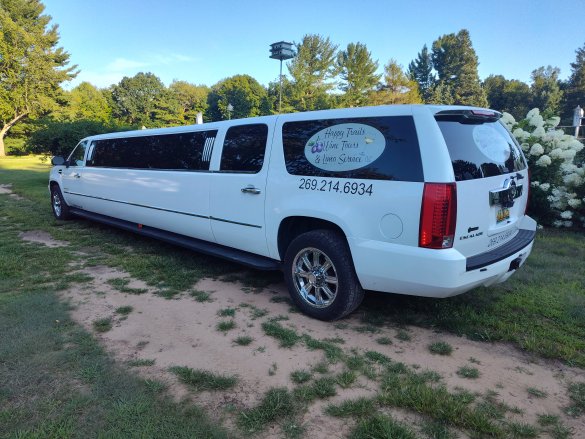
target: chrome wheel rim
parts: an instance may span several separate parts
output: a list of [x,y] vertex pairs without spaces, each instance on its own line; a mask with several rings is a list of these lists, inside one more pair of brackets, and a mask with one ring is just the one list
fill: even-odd
[[61,216],[62,209],[60,197],[59,197],[58,193],[54,192],[53,195],[53,208],[56,216],[59,217]]
[[292,268],[292,275],[296,289],[304,301],[314,308],[324,308],[332,304],[337,295],[338,289],[338,278],[335,266],[326,254],[315,248],[306,248],[297,253],[293,261]]

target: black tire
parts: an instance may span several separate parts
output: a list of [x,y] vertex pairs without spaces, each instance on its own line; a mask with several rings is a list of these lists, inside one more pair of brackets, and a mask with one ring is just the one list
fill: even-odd
[[361,303],[364,296],[364,292],[356,275],[350,251],[345,237],[334,231],[328,230],[314,230],[300,235],[293,240],[287,248],[284,260],[284,275],[292,300],[305,314],[320,320],[330,321],[339,319],[353,312]]
[[69,220],[71,217],[71,213],[69,207],[66,203],[63,197],[59,187],[56,183],[51,186],[51,205],[54,215],[57,220]]

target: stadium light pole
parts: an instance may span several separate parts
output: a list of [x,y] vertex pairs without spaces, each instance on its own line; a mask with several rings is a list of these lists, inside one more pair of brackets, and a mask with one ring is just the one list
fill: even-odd
[[270,58],[280,60],[279,88],[279,113],[281,113],[282,97],[282,64],[283,60],[287,60],[293,58],[295,55],[294,51],[292,48],[293,44],[288,42],[281,41],[270,45]]

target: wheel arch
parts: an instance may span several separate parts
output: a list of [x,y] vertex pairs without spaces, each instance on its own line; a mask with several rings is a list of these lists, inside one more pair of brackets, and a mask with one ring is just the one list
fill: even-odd
[[305,216],[291,216],[283,219],[280,223],[278,231],[278,251],[280,260],[284,260],[284,256],[289,245],[296,237],[304,233],[315,230],[322,229],[335,231],[347,240],[347,236],[341,227],[333,222],[325,219]]

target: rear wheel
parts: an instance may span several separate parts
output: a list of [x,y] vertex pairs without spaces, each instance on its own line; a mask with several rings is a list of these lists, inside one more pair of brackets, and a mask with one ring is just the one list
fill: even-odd
[[56,219],[61,220],[67,220],[71,218],[71,214],[68,206],[64,200],[62,194],[58,185],[55,184],[51,186],[51,203],[53,212]]
[[284,262],[285,278],[292,299],[303,312],[312,317],[322,320],[335,320],[343,317],[355,310],[363,299],[364,293],[356,275],[348,245],[344,237],[338,233],[330,230],[316,230],[300,235],[294,239],[287,249]]

